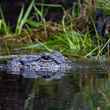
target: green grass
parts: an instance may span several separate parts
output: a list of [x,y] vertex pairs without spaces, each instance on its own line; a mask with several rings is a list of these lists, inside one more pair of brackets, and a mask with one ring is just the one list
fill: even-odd
[[39,42],[37,44],[33,44],[25,47],[25,49],[34,48],[42,49],[45,50],[49,51],[53,50],[57,50],[63,53],[66,53],[76,55],[86,56],[88,52],[89,54],[90,52],[92,53],[88,55],[92,56],[90,55],[94,54],[92,52],[94,48],[95,48],[94,43],[91,38],[90,34],[87,33],[85,34],[84,35],[74,31],[70,32],[68,32],[60,33],[56,35],[51,37],[48,41],[43,43]]
[[25,13],[24,11],[24,7],[22,7],[19,17],[17,23],[15,32],[16,34],[20,34],[23,28],[23,27],[27,21],[29,16],[34,4],[35,0],[32,0],[32,1],[26,11]]
[[0,33],[3,34],[7,35],[10,34],[10,28],[7,24],[5,20],[3,12],[1,6],[0,7]]
[[101,38],[100,40],[100,36],[97,36],[94,41],[91,35],[92,34],[87,33],[83,34],[73,31],[69,31],[71,32],[64,32],[55,34],[57,35],[52,36],[48,39],[49,40],[44,42],[44,43],[37,41],[39,42],[29,45],[28,45],[22,48],[27,49],[37,49],[43,51],[47,51],[52,52],[50,51],[56,50],[61,52],[67,55],[73,56],[86,57],[86,58],[89,57],[96,56],[98,58],[103,55],[108,55],[109,58],[109,48],[108,46],[110,42],[110,39],[108,39],[105,43]]

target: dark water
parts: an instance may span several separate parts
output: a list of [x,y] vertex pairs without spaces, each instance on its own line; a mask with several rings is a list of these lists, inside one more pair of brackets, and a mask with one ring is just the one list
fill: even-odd
[[70,71],[72,72],[67,73],[59,79],[47,80],[46,80],[42,78],[35,79],[29,78],[23,78],[22,76],[9,74],[4,73],[0,73],[0,110],[110,110],[110,84],[109,71],[98,67],[95,63],[93,67],[93,64],[92,66],[88,65],[92,68],[82,68],[75,71]]

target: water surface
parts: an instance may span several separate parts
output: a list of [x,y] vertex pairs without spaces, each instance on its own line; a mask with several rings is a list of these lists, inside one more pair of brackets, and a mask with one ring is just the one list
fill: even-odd
[[75,66],[76,68],[75,70],[73,67],[73,70],[69,71],[59,78],[54,78],[50,80],[48,80],[44,78],[27,78],[20,75],[18,75],[2,72],[0,74],[0,110],[110,110],[110,86],[109,65],[106,66],[105,64],[100,66],[100,65],[94,62],[94,63],[89,62],[84,64],[84,62],[80,62],[80,67]]

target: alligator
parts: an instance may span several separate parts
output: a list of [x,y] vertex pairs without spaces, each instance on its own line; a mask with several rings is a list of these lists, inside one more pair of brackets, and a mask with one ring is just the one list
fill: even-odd
[[31,77],[33,78],[38,77],[49,78],[55,76],[61,76],[61,74],[63,75],[66,71],[71,69],[71,61],[62,55],[60,52],[54,51],[55,52],[48,53],[46,52],[35,55],[28,55],[14,56],[8,60],[6,64],[2,65],[0,65],[0,70],[2,70],[8,73],[20,75],[23,75],[25,77]]
[[6,63],[2,62],[0,64],[0,73],[12,74],[22,76],[25,78],[42,78],[51,80],[52,79],[60,79],[67,74],[72,72],[77,73],[82,71],[82,74],[84,69],[84,73],[89,70],[94,71],[94,69],[102,71],[104,73],[106,71],[110,71],[109,66],[109,64],[103,63],[103,64],[99,62],[94,62],[93,59],[89,61],[84,62],[79,60],[80,61],[73,59],[71,60],[64,56],[59,52],[58,51],[54,51],[49,53],[47,52],[37,54],[25,55],[16,55],[6,56],[0,57],[0,59],[4,60],[3,59],[3,57],[6,61]]

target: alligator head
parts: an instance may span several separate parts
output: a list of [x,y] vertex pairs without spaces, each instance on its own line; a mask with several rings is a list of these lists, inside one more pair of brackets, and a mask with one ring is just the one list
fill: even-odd
[[58,73],[63,73],[67,70],[70,69],[71,65],[70,67],[70,61],[68,64],[69,59],[67,62],[67,60],[61,53],[54,51],[56,52],[48,53],[43,53],[36,55],[25,55],[18,57],[17,57],[10,59],[10,60],[7,64],[7,71],[12,73],[15,74],[21,74],[27,76],[25,77],[29,76],[29,77],[33,75],[36,76],[34,75],[38,76],[49,77],[54,75]]

